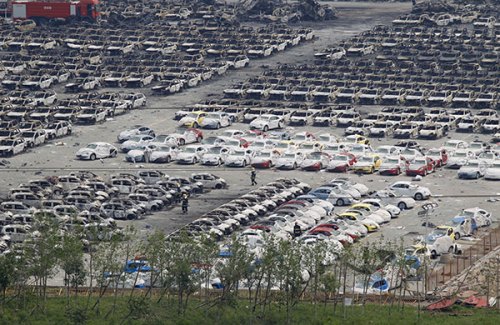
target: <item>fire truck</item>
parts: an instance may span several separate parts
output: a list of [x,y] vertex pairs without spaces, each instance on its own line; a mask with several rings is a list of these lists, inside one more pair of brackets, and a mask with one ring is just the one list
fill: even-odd
[[20,20],[31,19],[38,22],[42,22],[56,19],[69,21],[70,20],[79,20],[96,21],[99,15],[98,9],[99,1],[97,0],[79,0],[75,1],[55,0],[36,0],[32,1],[28,0],[10,0],[6,6],[6,13],[11,16],[13,20]]

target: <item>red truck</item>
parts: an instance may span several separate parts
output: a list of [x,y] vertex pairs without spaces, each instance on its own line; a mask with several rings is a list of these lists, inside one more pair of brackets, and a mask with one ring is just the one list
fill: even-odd
[[13,0],[8,2],[7,6],[7,13],[11,16],[13,20],[20,20],[31,19],[42,24],[45,21],[56,19],[71,20],[79,20],[96,21],[99,15],[98,9],[99,1],[97,0],[80,0],[76,1],[54,0],[40,0],[36,1],[22,0]]

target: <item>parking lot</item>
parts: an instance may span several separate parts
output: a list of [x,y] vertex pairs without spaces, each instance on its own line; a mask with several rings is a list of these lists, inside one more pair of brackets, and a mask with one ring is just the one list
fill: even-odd
[[[121,172],[135,174],[144,170],[160,170],[170,176],[188,177],[197,172],[209,172],[224,178],[228,184],[227,188],[219,189],[190,198],[188,214],[183,214],[179,204],[171,205],[140,220],[118,221],[122,225],[131,224],[144,231],[159,229],[170,233],[211,210],[256,188],[250,182],[250,168],[230,168],[226,166],[179,165],[174,162],[163,164],[126,161],[126,154],[119,151],[115,157],[90,161],[76,159],[75,154],[81,148],[92,142],[108,142],[120,148],[117,137],[121,131],[140,125],[152,128],[156,135],[185,131],[173,117],[180,110],[211,101],[204,108],[235,105],[247,99],[252,102],[241,106],[248,108],[270,107],[267,98],[230,98],[224,90],[235,89],[237,85],[248,85],[247,90],[262,83],[270,87],[270,79],[283,77],[286,73],[301,72],[291,79],[306,78],[312,84],[322,78],[305,76],[310,71],[320,72],[329,64],[315,63],[326,47],[343,45],[347,49],[361,44],[362,37],[352,39],[352,37],[377,25],[389,23],[410,9],[411,3],[335,3],[339,10],[337,20],[319,23],[305,22],[301,27],[312,30],[316,37],[266,58],[252,59],[247,67],[209,78],[196,87],[188,87],[181,92],[163,96],[155,95],[149,87],[121,89],[102,87],[99,92],[117,92],[145,93],[147,105],[128,110],[124,115],[108,115],[105,122],[82,126],[74,125],[70,136],[60,138],[41,146],[30,148],[25,153],[1,160],[0,175],[0,191],[4,197],[10,189],[30,180],[63,175],[84,170],[92,171],[108,182],[113,175]],[[382,39],[376,41],[376,52],[332,63],[331,74],[346,74],[335,87],[345,89],[355,87],[358,94],[363,88],[379,89],[379,99],[368,103],[357,100],[339,101],[339,91],[327,101],[326,107],[350,104],[361,116],[360,121],[388,106],[407,106],[399,99],[381,103],[384,88],[406,92],[422,90],[404,88],[416,81],[410,78],[421,72],[425,75],[420,82],[434,85],[436,92],[444,91],[447,83],[454,84],[453,79],[432,79],[433,67],[423,68],[423,60],[406,69],[398,68],[399,75],[390,72],[397,67],[385,67],[385,63],[367,68],[369,62],[381,62],[387,59],[377,59],[378,55],[397,55],[381,47],[391,38],[379,30]],[[444,224],[463,209],[477,206],[493,213],[497,207],[500,196],[498,182],[481,179],[462,180],[457,177],[457,170],[440,167],[415,183],[429,188],[432,193],[431,201],[439,204],[428,218],[435,225]],[[295,178],[315,188],[337,177],[345,177],[365,185],[372,191],[380,190],[397,181],[413,179],[403,174],[395,176],[349,172],[345,174],[331,173],[322,168],[319,172],[270,168],[257,170],[257,186],[269,183],[280,177]],[[427,234],[431,229],[423,226],[424,218],[418,215],[422,202],[367,237],[370,241],[403,239],[406,245],[411,244],[417,237]],[[460,132],[450,128],[443,137],[436,139],[416,139],[424,149],[439,148],[448,140],[479,141],[491,143],[492,135],[479,131],[470,133]],[[330,133],[338,139],[344,138],[347,126],[332,125],[317,127],[310,125],[283,125],[282,129],[291,134],[309,132],[316,135]],[[498,66],[489,62],[487,68],[475,73],[487,84],[477,92],[486,94],[493,93],[498,99]],[[325,103],[313,98],[301,98],[301,93],[293,100],[283,100],[272,109],[303,110],[304,106]],[[368,137],[372,147],[396,144],[399,140],[388,134],[378,137]],[[57,85],[53,87],[61,101],[74,95],[64,93],[65,85]],[[226,128],[249,131],[249,124],[239,121]],[[220,135],[225,129],[215,130],[203,130],[204,138]],[[428,115],[435,105],[427,101],[409,106],[425,106],[424,111]],[[498,109],[498,101],[490,105],[470,104],[473,108]],[[375,76],[369,86],[360,76],[366,73]],[[468,88],[452,89],[464,94],[475,89],[474,83]],[[378,32],[362,34],[366,38],[374,37]],[[402,37],[395,42],[399,44],[410,40]],[[389,76],[381,81],[376,78],[377,74]],[[317,83],[316,87],[327,87],[332,85]],[[438,70],[446,74],[447,68],[441,66]],[[465,73],[460,78],[470,78],[472,74]],[[291,89],[294,82],[282,84]],[[449,102],[446,109],[455,107]],[[370,70],[356,70],[360,66]],[[154,84],[163,84],[160,79]],[[423,48],[421,54],[429,49]],[[491,40],[485,36],[485,42]],[[403,115],[400,111],[395,116]]]

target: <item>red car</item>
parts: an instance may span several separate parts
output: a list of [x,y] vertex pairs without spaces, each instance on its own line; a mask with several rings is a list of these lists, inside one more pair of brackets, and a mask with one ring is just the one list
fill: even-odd
[[326,169],[327,171],[332,172],[346,172],[350,169],[353,164],[357,162],[356,156],[352,154],[347,152],[342,152],[344,153],[339,153],[334,155],[330,161]]
[[423,156],[421,157],[417,157],[412,160],[408,166],[406,170],[406,175],[409,176],[417,176],[415,175],[425,176],[430,173],[432,173],[435,169],[435,161],[431,158],[427,156]]
[[310,231],[313,231],[317,229],[329,229],[338,230],[343,232],[353,239],[354,240],[356,240],[360,237],[355,233],[348,230],[350,229],[341,230],[339,226],[335,223],[322,223],[324,224],[320,224],[311,229]]
[[432,148],[434,149],[429,149],[426,154],[426,156],[431,158],[434,160],[436,168],[437,167],[441,167],[447,164],[448,158],[448,153],[446,149]]

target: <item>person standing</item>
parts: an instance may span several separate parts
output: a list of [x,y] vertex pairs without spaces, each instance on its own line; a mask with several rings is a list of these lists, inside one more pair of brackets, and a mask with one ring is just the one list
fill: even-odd
[[182,213],[185,214],[188,212],[188,196],[187,194],[183,194],[181,205],[182,207]]
[[293,229],[293,231],[294,237],[297,238],[301,236],[302,235],[302,231],[300,225],[299,226],[297,222],[296,221]]
[[252,167],[250,178],[251,178],[251,184],[252,186],[257,185],[256,178],[256,171],[254,167]]

